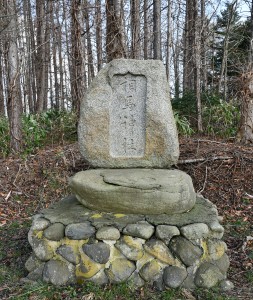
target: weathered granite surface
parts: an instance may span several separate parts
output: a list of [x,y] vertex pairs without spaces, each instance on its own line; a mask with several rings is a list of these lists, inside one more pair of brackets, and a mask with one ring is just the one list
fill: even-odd
[[153,169],[97,169],[78,172],[70,179],[69,184],[73,192],[77,198],[84,206],[89,208],[107,212],[112,212],[136,214],[140,213],[145,214],[158,214],[167,213],[165,214],[181,213],[192,209],[195,203],[196,197],[191,177],[184,172],[177,170]]
[[81,153],[87,161],[95,167],[104,168],[136,168],[140,167],[163,168],[167,168],[176,163],[179,155],[179,150],[177,132],[170,101],[169,86],[166,77],[165,69],[161,61],[153,60],[145,60],[117,59],[112,61],[103,68],[93,80],[84,98],[81,102],[81,107],[78,136]]

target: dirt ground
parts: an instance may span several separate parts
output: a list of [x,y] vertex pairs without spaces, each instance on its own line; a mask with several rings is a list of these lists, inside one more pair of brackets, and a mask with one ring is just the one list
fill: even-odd
[[[213,140],[207,137],[196,137],[180,138],[180,158],[178,164],[174,167],[186,172],[192,177],[196,191],[217,205],[219,214],[224,217],[223,224],[225,231],[224,241],[227,243],[231,264],[228,276],[236,287],[227,294],[240,299],[253,299],[253,215],[252,211],[253,205],[253,147],[246,147],[230,141]],[[29,254],[30,249],[27,240],[27,235],[32,215],[70,193],[68,186],[68,177],[79,171],[89,168],[88,164],[83,160],[79,152],[77,143],[66,145],[48,147],[24,158],[10,157],[6,159],[0,159],[0,242],[4,251],[0,254],[0,263],[6,265],[17,264],[21,269]],[[14,240],[19,240],[21,254],[17,257],[16,250],[8,248]],[[10,228],[18,229],[12,231],[10,236]]]

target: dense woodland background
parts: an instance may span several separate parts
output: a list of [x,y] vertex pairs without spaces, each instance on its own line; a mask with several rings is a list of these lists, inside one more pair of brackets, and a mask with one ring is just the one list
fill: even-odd
[[224,1],[220,0],[105,0],[54,0],[0,0],[0,128],[2,135],[9,136],[1,145],[3,154],[12,151],[18,152],[28,146],[31,135],[26,139],[27,131],[39,130],[34,125],[48,111],[52,114],[71,112],[78,116],[80,102],[87,88],[96,74],[107,62],[119,57],[139,59],[161,59],[165,65],[171,92],[171,98],[175,111],[175,116],[179,129],[185,134],[190,134],[194,131],[224,135],[228,137],[236,137],[238,141],[253,143],[253,65],[253,1],[241,0]]
[[[253,0],[129,0],[0,0],[0,299],[28,299],[117,300],[136,299],[173,300],[177,299],[206,300],[253,300],[253,213],[253,150]],[[227,245],[231,264],[228,277],[236,287],[230,291],[223,291],[218,288],[213,289],[189,291],[182,289],[157,292],[151,287],[134,289],[126,284],[99,288],[89,283],[82,286],[55,287],[39,282],[31,284],[23,279],[27,274],[24,265],[31,251],[27,238],[33,215],[69,194],[68,178],[77,172],[90,168],[78,150],[76,130],[78,119],[80,102],[93,78],[104,65],[111,60],[118,57],[144,59],[159,59],[163,61],[167,73],[175,119],[178,127],[180,146],[180,157],[177,167],[192,176],[195,190],[214,203],[224,218],[222,224],[225,229],[224,241]]]

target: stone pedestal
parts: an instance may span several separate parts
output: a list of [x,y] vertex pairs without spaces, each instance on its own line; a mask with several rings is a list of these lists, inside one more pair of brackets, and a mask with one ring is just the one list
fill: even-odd
[[216,206],[195,193],[190,176],[180,170],[167,170],[177,163],[179,154],[177,132],[170,101],[169,85],[167,81],[165,69],[161,61],[144,61],[117,59],[106,65],[93,80],[81,104],[78,134],[81,153],[90,164],[99,169],[80,172],[70,179],[70,186],[75,197],[68,197],[35,217],[29,235],[29,240],[34,252],[25,265],[29,272],[28,278],[35,280],[39,279],[59,285],[77,282],[91,281],[101,284],[131,281],[138,287],[147,283],[156,284],[159,289],[183,287],[187,288],[202,287],[211,287],[226,279],[226,274],[229,263],[225,243],[221,241],[224,228],[219,224]]
[[225,280],[229,262],[226,252],[226,245],[221,239],[223,235],[223,227],[219,224],[219,220],[215,206],[201,196],[197,196],[195,206],[191,211],[180,214],[167,215],[167,214],[154,215],[111,213],[104,213],[86,208],[73,196],[66,198],[35,216],[29,235],[29,241],[34,252],[25,264],[29,272],[28,279],[35,280],[42,280],[57,285],[62,285],[70,283],[81,283],[87,281],[91,281],[98,284],[117,283],[128,281],[137,286],[141,286],[147,283],[153,284],[160,288],[173,288],[182,287],[190,289],[197,287],[204,287],[209,288]]

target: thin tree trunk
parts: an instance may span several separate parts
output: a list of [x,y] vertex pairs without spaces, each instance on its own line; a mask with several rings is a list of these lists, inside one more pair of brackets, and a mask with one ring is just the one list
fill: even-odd
[[146,0],[144,0],[143,4],[144,18],[144,47],[143,51],[144,49],[144,59],[147,60],[148,58],[148,1]]
[[202,90],[204,93],[207,89],[208,82],[207,77],[207,57],[206,53],[207,45],[207,28],[206,21],[205,4],[205,0],[201,0],[201,75],[202,81],[201,79],[202,85]]
[[54,103],[56,111],[57,109],[58,111],[60,107],[59,94],[59,90],[58,73],[57,56],[57,51],[56,46],[57,48],[56,36],[57,32],[56,31],[56,27],[57,26],[53,25],[52,34],[53,42],[52,49],[53,67],[54,77],[54,81],[55,99],[55,103]]
[[107,22],[106,29],[107,30],[106,37],[106,44],[107,62],[108,62],[116,58],[126,58],[125,39],[124,29],[122,25],[123,24],[122,11],[122,0],[106,0],[106,24]]
[[161,0],[154,0],[153,3],[153,34],[154,36],[153,43],[154,59],[157,59],[162,60],[161,41]]
[[22,134],[21,123],[22,105],[20,85],[19,62],[17,40],[17,27],[18,29],[16,11],[15,0],[9,0],[7,7],[8,11],[7,12],[11,19],[9,24],[8,31],[8,40],[7,44],[8,54],[8,79],[7,94],[8,92],[7,106],[9,122],[10,136],[10,146],[12,151],[19,152],[22,146]]
[[49,0],[47,8],[46,21],[45,40],[45,51],[44,66],[45,64],[44,71],[45,69],[44,77],[45,79],[43,87],[44,91],[43,92],[43,109],[44,111],[47,110],[48,106],[48,83],[49,69],[49,65],[51,62],[51,51],[50,53],[51,30],[50,30],[53,25],[53,21],[51,17],[50,17],[53,12],[53,1]]
[[253,145],[253,71],[242,74],[241,79],[241,113],[240,126],[237,135],[237,141],[245,144],[249,144]]
[[32,90],[32,84],[31,80],[33,76],[31,65],[32,65],[31,50],[31,39],[29,25],[30,27],[29,13],[29,9],[28,0],[24,0],[23,5],[24,16],[25,36],[26,44],[27,50],[26,48],[27,54],[26,62],[25,79],[25,86],[24,93],[27,97],[28,106],[29,108],[29,112],[32,113],[34,112],[34,104]]
[[171,32],[172,28],[171,23],[171,0],[168,0],[167,18],[167,33],[166,50],[166,73],[168,81],[170,81],[170,66],[171,48],[171,38],[172,36]]
[[0,45],[0,117],[4,116],[5,114],[5,105],[4,92],[3,88],[4,90],[3,81],[3,73],[2,56],[2,45]]
[[60,79],[59,86],[59,106],[61,110],[64,110],[64,80],[63,76],[64,72],[63,67],[62,48],[62,29],[61,31],[62,25],[60,21],[59,11],[56,8],[57,24],[57,36],[58,52],[59,70],[59,75]]
[[102,26],[101,7],[101,2],[100,0],[96,0],[95,4],[96,6],[96,13],[95,17],[96,27],[96,41],[97,59],[97,66],[98,72],[102,67],[102,59],[103,61],[102,54]]
[[134,59],[139,59],[140,57],[140,0],[131,0],[131,57]]
[[180,85],[179,68],[179,61],[180,49],[177,41],[174,47],[173,48],[173,62],[174,68],[175,92],[175,98],[178,99],[179,99],[180,93]]
[[85,6],[83,12],[84,10],[84,14],[86,29],[87,48],[88,67],[88,84],[90,84],[95,75],[94,72],[93,54],[92,50],[91,33],[90,27],[89,12],[89,5],[88,1],[85,0],[84,5]]
[[80,18],[81,10],[80,1],[76,0],[73,0],[71,6],[71,54],[72,58],[71,67],[71,84],[72,102],[72,106],[79,116],[80,106],[80,100],[83,99],[84,93],[84,67],[83,54],[82,56],[84,50],[82,46],[82,38],[81,34],[82,32],[82,28],[80,22]]
[[250,20],[251,38],[250,48],[249,50],[248,69],[249,69],[247,73],[242,74],[241,79],[241,111],[240,126],[237,135],[237,140],[240,142],[253,145],[253,0],[251,2],[251,16]]
[[47,49],[48,49],[46,44],[49,43],[48,36],[49,31],[48,24],[49,22],[47,14],[51,3],[51,1],[46,2],[42,0],[36,0],[37,26],[37,48],[36,63],[36,76],[37,96],[38,96],[37,100],[36,111],[38,112],[42,112],[45,106],[45,101],[47,101],[47,92],[48,70],[48,65],[49,53],[46,53]]
[[[237,0],[234,0],[231,5],[231,8],[229,12],[228,24],[227,22],[225,37],[223,47],[223,55],[221,69],[220,78],[218,86],[218,91],[221,92],[223,91],[224,99],[226,99],[227,89],[227,69],[228,51],[229,41],[230,37],[233,14],[234,14],[237,3]],[[221,88],[224,87],[223,89]]]
[[197,114],[198,132],[202,132],[203,131],[202,118],[202,113],[201,92],[201,80],[200,76],[201,64],[201,44],[200,29],[201,29],[200,25],[200,20],[198,16],[198,1],[195,1],[194,15],[195,21],[195,35],[194,33],[195,39],[195,86],[195,90],[197,106]]
[[[68,101],[67,101],[66,105],[71,107],[71,109],[74,109],[73,104],[73,97],[69,95],[73,95],[72,91],[73,83],[72,85],[73,75],[72,56],[71,48],[72,46],[72,32],[71,34],[71,38],[69,38],[69,32],[68,34],[69,29],[67,25],[67,21],[65,21],[65,24],[64,29],[65,27],[65,31],[66,49],[68,54],[67,57],[67,64],[68,68],[65,68],[65,83],[66,95],[65,95]],[[63,2],[63,16],[64,20],[68,19],[67,18],[67,8],[64,0]],[[71,16],[71,31],[73,25],[72,14]],[[69,92],[67,96],[67,88],[69,85]],[[64,60],[65,65],[66,64],[66,60]],[[68,73],[69,75],[69,82],[68,79]],[[70,80],[70,85],[69,83]],[[69,106],[68,104],[69,102]]]
[[31,46],[31,50],[29,54],[30,63],[29,64],[29,74],[31,75],[31,79],[32,98],[31,102],[32,101],[29,105],[30,110],[32,113],[35,112],[35,108],[37,101],[36,79],[37,74],[36,69],[36,51],[35,40],[34,35],[35,37],[34,31],[34,27],[32,19],[31,4],[29,0],[25,0],[27,1],[27,9],[29,28],[29,34]]

